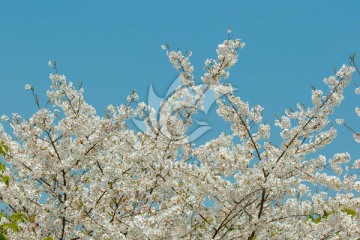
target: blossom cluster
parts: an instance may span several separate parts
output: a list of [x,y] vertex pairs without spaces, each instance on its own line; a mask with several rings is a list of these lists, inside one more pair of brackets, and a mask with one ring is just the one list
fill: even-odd
[[[8,184],[0,183],[0,201],[7,205],[10,212],[25,214],[27,221],[19,222],[20,232],[8,232],[10,239],[358,239],[360,231],[360,183],[356,172],[360,167],[360,160],[353,161],[348,152],[337,153],[330,157],[319,155],[318,150],[327,146],[336,138],[336,125],[332,126],[329,117],[342,102],[344,89],[349,85],[354,68],[344,65],[336,74],[325,79],[328,90],[313,90],[311,98],[314,106],[306,107],[299,103],[296,110],[288,110],[273,123],[280,129],[281,142],[277,145],[271,141],[271,124],[263,120],[263,106],[250,104],[234,94],[231,84],[220,81],[229,76],[228,70],[238,61],[238,50],[245,45],[239,40],[228,39],[218,46],[216,59],[205,60],[205,72],[201,79],[205,85],[195,85],[192,66],[188,60],[192,53],[184,54],[179,51],[171,51],[167,45],[163,47],[175,69],[181,72],[183,83],[162,105],[158,113],[150,106],[140,100],[135,91],[129,96],[127,104],[106,107],[106,116],[99,116],[93,107],[85,101],[82,87],[77,88],[62,75],[57,73],[50,75],[51,87],[47,93],[49,106],[39,109],[30,119],[23,119],[17,114],[1,117],[14,129],[11,137],[0,124],[0,142],[6,143],[7,149],[4,160],[9,167],[5,173],[12,177]],[[217,98],[217,114],[225,121],[230,123],[232,134],[223,133],[204,144],[197,146],[190,142],[188,135],[193,115],[204,106],[204,93],[213,90]],[[136,131],[127,124],[131,117],[144,118],[148,128],[144,131]],[[26,85],[24,89],[34,91],[34,86]],[[0,223],[7,223],[10,218],[3,218]],[[343,119],[337,119],[337,124],[344,124]]]

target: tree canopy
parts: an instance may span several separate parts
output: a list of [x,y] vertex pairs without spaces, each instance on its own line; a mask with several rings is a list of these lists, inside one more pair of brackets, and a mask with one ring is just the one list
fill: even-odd
[[[40,104],[33,86],[28,84],[24,88],[33,93],[39,110],[29,119],[22,119],[19,114],[13,114],[12,119],[1,117],[11,125],[13,133],[9,135],[0,124],[0,152],[4,160],[0,165],[0,199],[7,207],[0,216],[0,239],[119,239],[360,239],[360,211],[358,170],[360,166],[360,160],[353,160],[346,151],[330,156],[319,155],[318,151],[331,143],[336,137],[336,127],[329,118],[344,99],[343,91],[350,84],[352,74],[357,70],[354,60],[350,66],[344,65],[335,74],[323,80],[328,90],[313,89],[311,96],[313,105],[308,107],[299,103],[295,109],[287,110],[273,122],[280,129],[281,145],[272,144],[270,132],[271,125],[262,118],[263,108],[259,105],[251,105],[235,95],[232,85],[224,80],[229,77],[229,70],[238,60],[238,50],[245,46],[241,40],[229,38],[217,46],[217,59],[206,59],[205,64],[205,73],[201,78],[202,84],[196,84],[193,75],[193,67],[190,63],[191,52],[172,51],[167,44],[162,46],[174,68],[179,71],[182,85],[163,103],[158,113],[145,102],[139,102],[136,92],[129,96],[127,103],[119,106],[109,105],[104,116],[97,114],[94,108],[84,100],[82,87],[76,87],[57,71],[55,62],[48,63],[55,67],[56,72],[50,75],[51,85],[46,106]],[[217,114],[225,121],[230,123],[232,134],[223,134],[197,147],[190,141],[188,129],[194,124],[193,116],[204,107],[204,96],[207,91],[213,91],[216,96]],[[147,126],[145,132],[134,129],[127,123],[134,117],[142,119]],[[354,131],[354,140],[360,143],[360,134]],[[343,119],[336,119],[337,124],[344,125]],[[360,117],[360,111],[357,107],[354,112]],[[360,93],[359,86],[354,92]]]

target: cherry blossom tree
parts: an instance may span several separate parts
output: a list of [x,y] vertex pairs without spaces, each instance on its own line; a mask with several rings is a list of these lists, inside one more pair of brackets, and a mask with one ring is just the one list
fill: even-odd
[[[10,119],[4,115],[3,120],[8,122],[14,132],[10,136],[0,124],[0,140],[2,144],[3,163],[1,167],[0,199],[6,206],[0,224],[14,223],[12,228],[7,228],[2,237],[12,239],[248,239],[360,239],[360,209],[358,172],[360,161],[352,159],[346,151],[330,156],[319,155],[319,149],[331,144],[336,137],[336,125],[331,124],[329,117],[344,98],[343,91],[349,84],[356,65],[342,66],[336,74],[325,79],[326,91],[313,89],[311,98],[313,104],[310,108],[298,103],[296,110],[286,110],[284,115],[275,120],[275,127],[280,128],[281,143],[277,146],[271,142],[270,125],[262,119],[263,108],[259,105],[251,105],[235,95],[232,85],[222,80],[229,77],[229,69],[238,61],[238,50],[245,45],[241,40],[229,38],[217,47],[217,59],[205,60],[205,73],[201,78],[202,84],[196,86],[192,67],[189,61],[191,54],[171,50],[167,44],[162,46],[174,68],[180,73],[182,84],[163,104],[157,115],[153,107],[139,101],[136,92],[129,96],[127,104],[107,107],[105,116],[98,115],[93,107],[84,100],[82,87],[77,88],[56,70],[56,62],[50,62],[57,72],[50,74],[51,87],[47,94],[49,103],[43,108],[39,102],[33,86],[25,86],[34,96],[39,109],[31,118],[25,119],[15,113]],[[210,90],[216,94],[217,114],[231,125],[232,134],[222,134],[197,148],[188,138],[188,131],[193,122],[193,116],[204,107],[204,94]],[[147,125],[146,131],[135,131],[128,123],[133,116],[143,119]],[[355,141],[359,142],[359,134],[354,130]],[[359,107],[355,112],[359,116]],[[194,159],[200,164],[193,164]]]

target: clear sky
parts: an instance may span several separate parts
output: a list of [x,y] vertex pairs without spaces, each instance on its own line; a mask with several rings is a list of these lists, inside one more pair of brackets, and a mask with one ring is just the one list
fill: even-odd
[[[159,45],[167,42],[173,49],[192,50],[193,54],[191,61],[195,67],[195,76],[198,83],[203,72],[203,63],[206,58],[214,58],[216,46],[227,37],[226,30],[231,27],[235,38],[241,38],[247,46],[239,52],[239,62],[231,71],[229,80],[238,89],[238,94],[252,105],[261,104],[265,109],[265,117],[273,124],[275,113],[282,114],[286,108],[295,107],[298,101],[310,106],[311,85],[324,89],[322,80],[333,73],[334,68],[339,69],[343,63],[348,63],[348,55],[356,51],[360,54],[360,1],[303,0],[253,1],[93,1],[71,1],[67,0],[55,1],[8,1],[2,0],[0,6],[0,115],[16,112],[27,118],[33,114],[36,108],[31,94],[23,89],[26,83],[31,83],[39,93],[41,100],[45,101],[45,95],[50,83],[48,77],[51,70],[47,64],[48,60],[57,60],[59,73],[64,73],[69,81],[83,82],[86,100],[101,114],[107,105],[112,104],[118,105],[124,102],[133,89],[137,89],[141,100],[146,101],[149,87],[151,83],[159,95],[164,95],[176,76],[176,72],[172,67]],[[350,86],[344,106],[335,116],[344,118],[355,128],[360,130],[359,119],[353,117],[355,104],[360,105],[360,98],[354,96],[354,86]],[[359,145],[347,140],[339,140],[330,151],[342,150],[355,153],[355,159],[360,157]],[[207,117],[213,120],[212,126],[219,129],[221,123],[215,116],[215,111],[213,107]],[[339,136],[350,140],[352,134],[348,131],[344,131]],[[217,135],[219,131],[208,131],[204,139]]]

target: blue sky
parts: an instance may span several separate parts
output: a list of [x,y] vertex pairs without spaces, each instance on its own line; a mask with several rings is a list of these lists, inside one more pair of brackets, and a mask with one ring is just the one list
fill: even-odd
[[[27,118],[35,112],[36,108],[31,94],[23,89],[26,83],[31,83],[39,94],[41,100],[46,101],[45,95],[50,83],[48,77],[51,70],[47,64],[48,60],[57,60],[59,73],[64,73],[69,81],[83,82],[86,100],[101,114],[107,105],[112,104],[118,105],[124,102],[133,89],[137,90],[142,100],[146,101],[149,87],[151,83],[159,95],[164,95],[174,79],[177,75],[159,45],[167,42],[173,49],[192,50],[193,54],[191,61],[195,67],[195,76],[199,83],[203,70],[203,63],[206,58],[214,58],[216,46],[227,37],[226,30],[230,25],[235,38],[241,38],[247,46],[239,52],[239,62],[231,71],[229,80],[238,89],[238,94],[252,105],[261,104],[265,109],[265,117],[273,124],[275,113],[282,114],[286,108],[295,107],[298,101],[310,106],[311,85],[324,89],[322,80],[333,73],[334,68],[340,68],[343,63],[348,63],[348,55],[356,51],[360,54],[360,1],[334,1],[328,0],[306,1],[166,1],[88,1],[1,1],[0,6],[0,115],[16,112]],[[360,130],[359,119],[354,117],[354,104],[360,105],[359,97],[354,96],[354,85],[347,90],[344,108],[335,115],[345,118],[351,126]],[[338,134],[340,138],[329,152],[340,150],[355,153],[354,158],[358,158],[360,153],[357,145],[350,141],[351,135],[350,131],[342,131]],[[213,120],[212,126],[218,130],[209,131],[204,137],[205,140],[218,134],[223,129],[213,107],[208,116],[202,116]]]

